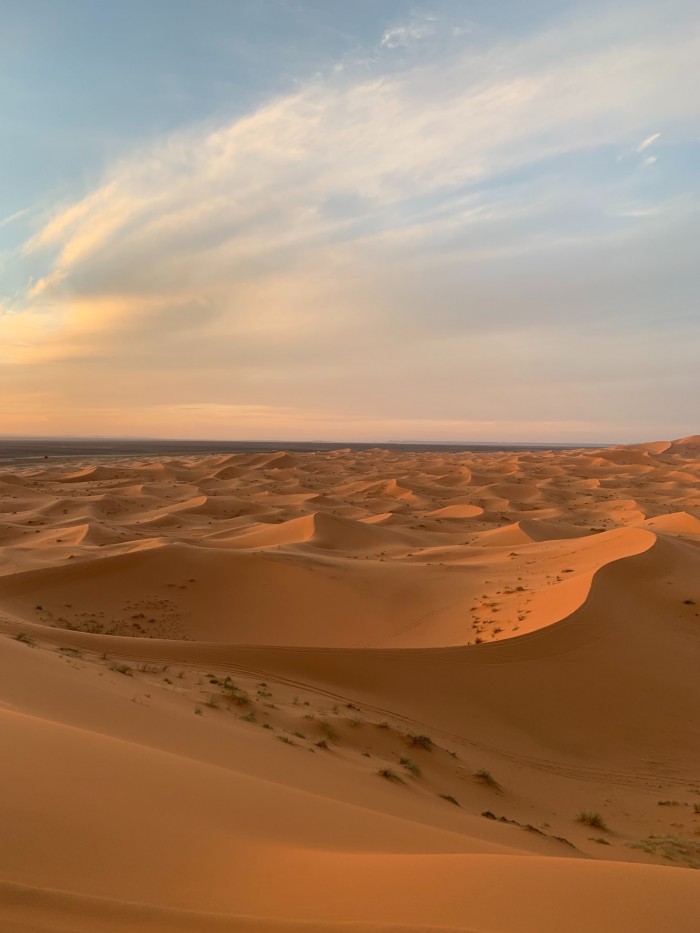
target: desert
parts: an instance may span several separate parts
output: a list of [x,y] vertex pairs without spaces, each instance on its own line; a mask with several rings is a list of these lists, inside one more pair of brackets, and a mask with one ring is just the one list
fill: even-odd
[[3,931],[224,931],[550,933],[696,931],[700,899],[700,437],[596,449],[456,451],[353,449],[147,457],[106,456],[4,464],[0,476],[1,786],[0,909]]

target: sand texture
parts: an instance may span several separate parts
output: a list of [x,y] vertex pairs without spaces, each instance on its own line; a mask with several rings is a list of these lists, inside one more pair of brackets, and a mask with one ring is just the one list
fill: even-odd
[[0,809],[0,929],[5,933],[246,932],[408,933],[697,933],[700,911],[700,438],[635,446],[546,452],[460,453],[353,450],[60,462],[0,470]]

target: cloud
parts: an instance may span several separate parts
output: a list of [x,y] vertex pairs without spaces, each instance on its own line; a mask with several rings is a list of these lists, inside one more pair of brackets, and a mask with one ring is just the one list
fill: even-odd
[[395,49],[401,47],[408,47],[428,37],[435,35],[436,31],[436,16],[414,13],[408,22],[391,27],[384,32],[380,41],[380,46],[389,49]]
[[647,149],[659,139],[662,133],[654,133],[643,140],[637,147],[637,152],[640,153]]
[[[632,36],[625,17],[602,16],[595,20],[563,21],[526,38],[502,40],[478,51],[450,40],[443,54],[412,60],[409,46],[436,28],[433,20],[416,18],[385,33],[372,74],[349,63],[232,122],[193,126],[147,146],[110,168],[100,186],[55,213],[24,245],[24,260],[36,269],[36,279],[12,315],[0,317],[0,357],[60,386],[74,403],[80,388],[67,366],[89,367],[102,386],[123,399],[126,380],[148,401],[163,406],[181,377],[180,407],[190,400],[225,411],[282,411],[286,400],[300,422],[306,409],[324,421],[374,418],[386,425],[424,423],[449,411],[445,423],[509,422],[513,392],[523,405],[530,387],[547,423],[569,423],[562,410],[571,394],[546,400],[538,388],[553,375],[553,361],[537,349],[545,330],[565,340],[608,322],[657,313],[653,279],[681,261],[692,218],[653,213],[655,205],[637,204],[632,184],[600,171],[601,153],[633,145],[651,122],[682,134],[700,107],[684,89],[700,58],[700,36],[660,19]],[[595,367],[617,367],[626,336],[624,322],[611,334]],[[663,243],[682,245],[673,259],[631,217],[645,211]],[[474,394],[488,378],[498,360],[505,388],[486,399]],[[680,309],[692,284],[684,277],[674,284]],[[391,48],[406,47],[406,60],[396,67]],[[636,147],[642,152],[660,136],[658,132]],[[319,392],[323,393],[326,415],[316,409]]]
[[26,207],[28,208],[21,209],[5,217],[0,219],[0,228],[8,226],[20,219],[30,214],[35,209],[32,207]]

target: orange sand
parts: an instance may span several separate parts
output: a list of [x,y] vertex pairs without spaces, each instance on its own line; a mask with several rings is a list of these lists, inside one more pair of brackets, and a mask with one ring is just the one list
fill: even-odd
[[[2,933],[160,931],[556,933],[695,933],[700,911],[700,785],[700,438],[627,447],[538,453],[463,454],[336,451],[70,464],[0,473],[0,781],[0,929]],[[605,829],[576,821],[583,810],[600,813]]]

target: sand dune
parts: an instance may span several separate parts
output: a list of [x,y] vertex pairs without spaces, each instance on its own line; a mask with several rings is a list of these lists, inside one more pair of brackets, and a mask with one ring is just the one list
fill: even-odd
[[0,927],[3,933],[125,931],[395,931],[482,933],[695,932],[700,908],[700,738],[700,445],[698,436],[626,447],[534,453],[284,452],[156,460],[109,460],[6,470],[0,478],[0,711],[3,844],[0,848]]

